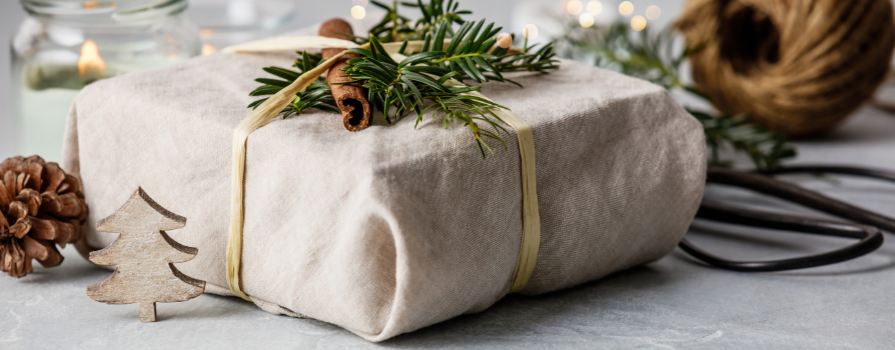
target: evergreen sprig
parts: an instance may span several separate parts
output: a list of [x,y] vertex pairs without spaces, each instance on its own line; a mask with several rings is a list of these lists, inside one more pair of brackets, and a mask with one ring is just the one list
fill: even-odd
[[[506,148],[506,144],[500,137],[501,133],[507,134],[506,130],[496,122],[504,123],[493,111],[504,107],[491,101],[468,93],[480,90],[482,86],[468,86],[451,79],[460,76],[458,72],[439,65],[453,62],[473,51],[457,50],[442,47],[428,40],[425,45],[436,51],[430,51],[424,48],[422,53],[415,54],[405,58],[400,62],[396,62],[386,51],[374,35],[369,50],[357,48],[351,50],[361,56],[349,60],[345,72],[347,76],[353,79],[352,83],[362,83],[369,93],[368,100],[376,110],[383,112],[387,122],[392,123],[389,107],[395,107],[394,115],[399,118],[408,111],[415,111],[417,115],[416,126],[430,108],[433,119],[443,111],[443,125],[446,129],[449,122],[461,122],[472,130],[475,139],[484,158],[486,148],[493,154],[493,150],[485,143],[483,136],[500,141]],[[487,123],[493,128],[494,132],[479,128],[475,121]],[[469,74],[477,73],[483,77],[482,73],[473,64],[473,68],[466,67]],[[479,40],[472,32],[468,44]],[[461,58],[467,60],[469,56]]]
[[[262,70],[285,80],[262,78],[255,79],[255,81],[264,84],[251,92],[249,96],[262,96],[273,95],[292,83],[303,73],[312,69],[322,63],[321,54],[309,54],[305,51],[298,53],[299,57],[292,66],[298,68],[298,72],[284,68],[274,67],[266,67]],[[284,119],[296,114],[300,115],[305,109],[314,108],[333,113],[339,113],[336,103],[331,90],[323,76],[316,80],[306,89],[295,96],[292,103],[282,111]],[[263,98],[253,102],[247,107],[254,109],[269,98]]]
[[[459,4],[453,0],[433,0],[427,4],[419,0],[415,3],[394,1],[391,8],[374,0],[371,3],[386,10],[387,14],[369,33],[381,42],[390,42],[416,40],[425,40],[429,43],[423,48],[422,53],[432,49],[443,49],[441,42],[448,40],[452,41],[445,50],[449,54],[443,60],[450,69],[460,73],[459,80],[470,79],[478,83],[494,80],[521,85],[503,78],[501,73],[522,71],[543,72],[558,68],[552,43],[543,46],[535,51],[537,45],[525,48],[517,52],[495,46],[496,37],[503,27],[494,28],[494,23],[490,23],[483,29],[484,19],[477,22],[470,22],[462,19],[461,15],[472,14],[469,10],[458,10]],[[407,18],[398,14],[399,5],[419,9],[422,17],[413,23]],[[354,37],[360,43],[369,43],[369,38]],[[462,55],[452,55],[455,48]],[[455,29],[454,24],[461,26]],[[433,64],[443,62],[429,62]]]
[[732,166],[732,161],[721,158],[720,150],[727,145],[737,151],[748,156],[755,166],[760,169],[776,167],[781,160],[795,156],[795,151],[782,136],[769,132],[763,127],[748,123],[748,117],[742,114],[732,116],[724,114],[716,116],[687,108],[687,110],[703,124],[706,140],[710,155],[710,165],[727,167]]
[[[388,6],[378,1],[371,0],[370,3],[386,11],[386,16],[370,30],[370,34],[382,42],[393,42],[405,40],[423,40],[426,34],[434,31],[435,26],[439,24],[456,24],[461,25],[467,22],[460,16],[472,14],[470,10],[458,10],[459,4],[453,0],[433,0],[428,3],[424,3],[420,0],[413,2],[403,2],[393,1],[392,6]],[[409,18],[399,14],[399,6],[419,9],[421,16],[415,23]],[[454,30],[448,25],[448,37],[452,36]],[[364,42],[367,37],[358,37],[360,42]]]
[[[649,81],[670,90],[684,91],[702,99],[709,100],[694,87],[684,85],[680,78],[680,69],[686,58],[704,48],[706,43],[693,47],[677,48],[675,33],[668,29],[663,30],[654,35],[646,28],[637,35],[631,32],[627,23],[618,22],[609,26],[582,28],[576,22],[568,25],[565,34],[555,41],[560,55],[580,60],[591,61],[595,65]],[[710,164],[717,166],[730,166],[733,162],[721,158],[720,150],[726,148],[748,156],[757,168],[767,168],[777,166],[782,160],[794,157],[796,152],[783,136],[769,131],[763,127],[748,123],[748,115],[732,115],[724,113],[713,115],[703,112],[687,109],[702,124],[705,131],[707,146],[710,152]]]
[[[442,118],[442,124],[446,129],[449,122],[458,122],[469,128],[483,156],[494,151],[484,140],[490,138],[508,147],[500,135],[508,135],[504,121],[493,111],[506,108],[487,99],[469,93],[481,90],[481,85],[467,85],[468,80],[479,84],[492,81],[507,82],[523,87],[516,82],[505,78],[502,74],[510,72],[545,72],[559,68],[552,43],[536,49],[537,45],[517,50],[496,46],[496,38],[502,29],[483,19],[476,22],[463,20],[461,16],[472,12],[458,9],[458,4],[453,0],[433,0],[426,4],[419,0],[414,3],[394,1],[391,8],[375,0],[370,3],[387,10],[386,16],[371,30],[368,38],[353,37],[357,43],[370,43],[370,49],[355,48],[351,50],[361,56],[349,60],[343,71],[355,83],[359,83],[368,89],[368,100],[376,111],[382,112],[388,124],[412,111],[417,114],[416,126],[427,113],[434,118]],[[255,80],[263,85],[251,93],[252,96],[272,95],[283,89],[305,72],[319,65],[321,57],[302,52],[295,65],[301,72],[269,66],[265,71],[285,80],[261,78]],[[305,109],[312,108],[338,113],[335,101],[325,79],[321,77],[306,90],[298,94],[291,104],[283,110],[284,117],[299,114]],[[381,42],[397,42],[404,40],[398,53],[406,58],[397,63],[384,48]],[[414,22],[398,13],[399,4],[404,7],[416,8],[421,11],[421,18]],[[420,52],[407,52],[409,40],[422,40],[423,44]],[[248,107],[255,108],[267,98],[252,103]],[[490,126],[482,129],[479,124]]]

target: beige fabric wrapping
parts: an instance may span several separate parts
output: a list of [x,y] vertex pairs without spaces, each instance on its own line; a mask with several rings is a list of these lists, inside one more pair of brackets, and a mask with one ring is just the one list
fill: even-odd
[[[338,59],[349,52],[347,49],[310,70],[303,73],[290,84],[270,97],[251,111],[247,117],[238,124],[234,132],[234,137],[231,182],[231,214],[227,253],[227,278],[228,286],[232,294],[251,302],[250,297],[241,290],[240,276],[242,251],[242,237],[244,218],[245,153],[248,136],[255,130],[275,119],[283,109],[291,103],[297,93],[303,91],[333,66]],[[520,152],[523,207],[523,229],[519,256],[511,285],[511,293],[523,291],[535,267],[540,239],[540,223],[537,207],[535,157],[532,130],[531,126],[508,109],[499,108],[491,111],[498,118],[512,128],[516,133]],[[250,53],[280,51],[298,51],[312,49],[356,47],[355,43],[339,39],[320,37],[277,37],[225,48],[223,52],[234,53]],[[401,62],[408,57],[398,51],[406,49],[408,53],[418,52],[422,45],[422,41],[383,43],[384,48],[396,62]],[[466,94],[488,99],[476,91]],[[463,84],[454,79],[449,79],[450,84]],[[369,43],[359,48],[369,49]]]
[[[482,311],[508,293],[519,254],[522,227],[520,158],[515,135],[508,139],[509,148],[483,160],[468,131],[456,124],[443,131],[439,122],[427,118],[416,131],[410,117],[391,127],[375,126],[358,133],[345,132],[339,117],[311,110],[297,118],[277,119],[249,136],[246,160],[245,211],[241,280],[243,289],[263,310],[335,323],[371,341],[379,341],[463,314]],[[536,269],[522,294],[539,294],[572,286],[660,258],[672,250],[687,229],[701,198],[705,171],[705,148],[701,125],[681,109],[661,87],[575,62],[562,61],[562,69],[547,75],[514,76],[526,89],[506,84],[488,84],[481,93],[506,106],[533,127],[536,148],[538,199],[542,231]],[[294,56],[271,54],[218,54],[151,71],[131,74],[90,84],[76,99],[67,122],[63,167],[82,177],[92,222],[115,210],[138,185],[169,209],[190,218],[186,228],[169,233],[176,241],[199,248],[200,255],[178,267],[186,274],[207,281],[210,292],[228,295],[225,266],[230,198],[231,146],[234,128],[245,116],[261,66],[289,66]],[[86,243],[97,248],[110,244],[116,235],[89,228]]]

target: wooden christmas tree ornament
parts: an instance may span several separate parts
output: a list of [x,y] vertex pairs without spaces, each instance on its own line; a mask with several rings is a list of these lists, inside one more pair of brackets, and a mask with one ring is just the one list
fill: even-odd
[[155,302],[177,302],[189,300],[202,294],[205,288],[205,282],[187,276],[179,271],[173,264],[190,261],[198,254],[197,248],[184,246],[171,238],[165,231],[183,228],[186,223],[186,218],[175,214],[165,209],[148,196],[142,189],[138,188],[131,198],[114,214],[97,222],[97,231],[120,233],[119,237],[110,245],[101,250],[90,253],[89,259],[96,264],[107,266],[117,265],[115,272],[102,282],[87,287],[88,296],[97,301],[109,304],[126,304],[139,303],[141,322],[154,322],[156,318]]

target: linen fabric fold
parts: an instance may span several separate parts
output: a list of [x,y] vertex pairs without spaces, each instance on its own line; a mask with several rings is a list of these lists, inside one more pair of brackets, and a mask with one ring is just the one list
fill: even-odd
[[[234,133],[231,185],[231,217],[227,253],[227,282],[231,293],[246,300],[251,301],[250,297],[241,290],[240,279],[240,269],[242,250],[242,231],[244,220],[244,182],[246,141],[250,133],[275,119],[282,110],[291,103],[297,93],[305,90],[310,84],[327,71],[331,71],[339,58],[351,51],[346,50],[322,62],[313,69],[303,73],[290,84],[279,91],[255,108],[237,126]],[[520,253],[511,284],[511,292],[515,293],[524,289],[535,267],[540,237],[540,223],[537,209],[535,155],[531,126],[507,109],[503,108],[491,110],[494,115],[513,129],[517,137],[520,155],[523,205],[523,229]],[[238,53],[270,52],[278,49],[282,51],[296,51],[337,47],[355,47],[356,44],[344,40],[324,37],[281,37],[262,40],[226,48],[223,52]],[[423,45],[422,41],[384,43],[382,46],[397,63],[407,58],[400,50],[407,48],[411,52],[417,52]],[[465,94],[487,99],[484,95],[474,91]],[[463,84],[453,79],[449,79],[452,84]],[[359,48],[369,49],[369,43]]]
[[[337,324],[369,340],[379,341],[466,313],[483,311],[510,291],[522,237],[522,199],[519,149],[513,133],[494,155],[483,160],[468,130],[456,124],[442,130],[441,121],[426,117],[415,131],[413,116],[386,127],[380,117],[368,130],[347,133],[337,115],[310,110],[290,119],[276,119],[247,137],[241,286],[256,304],[269,312],[308,317]],[[560,69],[549,74],[522,74],[511,77],[526,88],[490,82],[480,92],[509,109],[532,127],[536,154],[538,208],[541,224],[540,247],[532,276],[521,294],[539,294],[569,287],[660,258],[673,249],[686,230],[701,200],[705,173],[705,145],[701,125],[677,105],[662,87],[576,62],[562,60]],[[207,281],[209,292],[227,295],[226,266],[233,131],[249,111],[244,107],[256,98],[247,96],[264,66],[289,66],[295,56],[279,54],[217,54],[162,68],[100,81],[83,89],[72,106],[65,135],[64,168],[82,178],[92,223],[113,210],[139,185],[170,209],[189,218],[188,226],[170,234],[175,240],[200,249],[198,257],[177,267],[186,274]],[[91,224],[84,244],[97,249],[110,244],[117,235],[97,231]]]

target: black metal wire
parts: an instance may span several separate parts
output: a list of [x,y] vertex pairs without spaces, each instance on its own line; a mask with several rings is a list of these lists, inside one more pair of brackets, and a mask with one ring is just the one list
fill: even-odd
[[868,254],[881,246],[884,238],[879,227],[895,234],[895,221],[891,218],[839,201],[791,183],[775,179],[767,175],[802,173],[828,173],[859,176],[895,182],[895,173],[882,170],[843,166],[796,166],[766,170],[759,174],[720,168],[710,168],[707,173],[707,182],[729,185],[748,189],[803,205],[824,212],[860,223],[855,224],[788,214],[783,214],[739,208],[704,199],[696,216],[702,219],[741,225],[859,239],[857,243],[829,252],[791,259],[763,261],[732,261],[708,253],[684,239],[678,244],[684,251],[698,259],[716,267],[739,271],[762,272],[798,269],[832,264],[849,260]]
[[884,239],[881,231],[875,227],[804,217],[738,208],[706,200],[701,205],[697,217],[702,219],[748,226],[860,239],[857,243],[829,252],[796,258],[764,261],[734,261],[721,258],[698,248],[684,238],[679,245],[683,250],[698,259],[717,267],[738,271],[761,272],[789,270],[821,266],[845,261],[862,256],[875,250],[881,246]]
[[871,178],[893,182],[895,182],[895,173],[886,170],[851,166],[812,165],[799,165],[795,166],[790,166],[767,169],[758,171],[758,173],[768,175],[791,174],[797,173],[818,174],[829,174],[850,175]]

